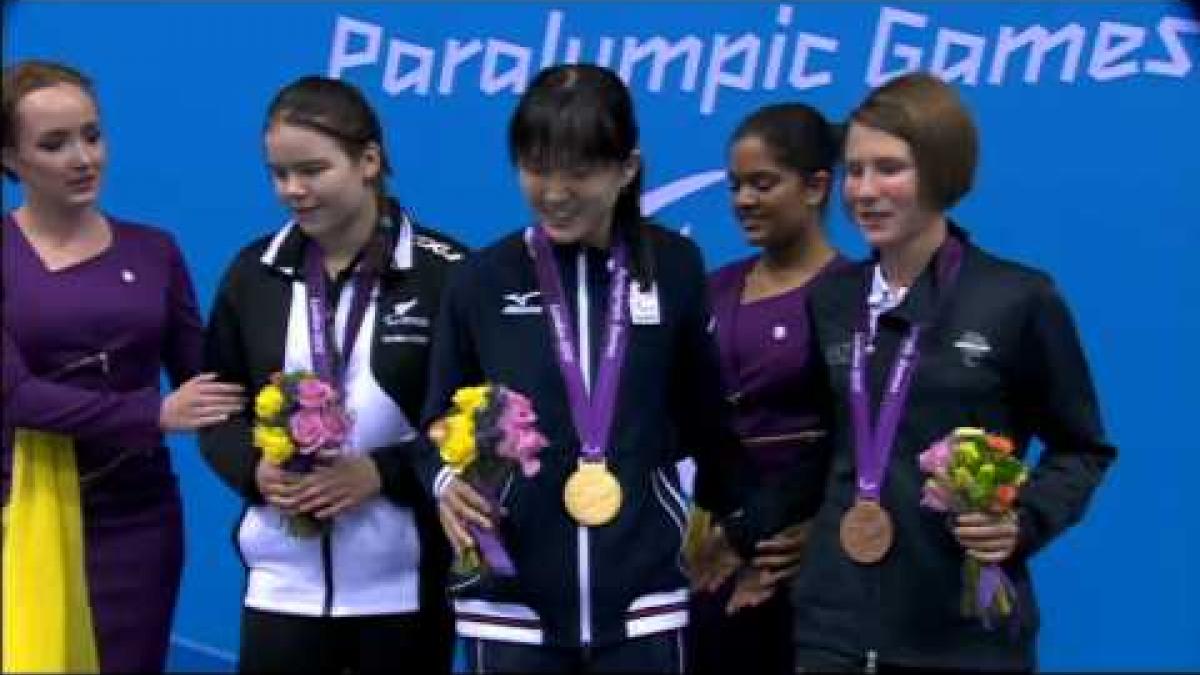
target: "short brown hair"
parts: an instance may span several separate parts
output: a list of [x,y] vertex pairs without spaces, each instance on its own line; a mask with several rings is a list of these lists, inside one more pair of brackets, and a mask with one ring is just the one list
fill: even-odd
[[[0,147],[11,148],[16,146],[18,130],[16,119],[16,108],[23,98],[34,91],[62,84],[74,85],[85,92],[94,102],[96,98],[91,80],[76,69],[64,64],[40,60],[26,60],[5,68],[3,72],[3,91],[0,97]],[[14,175],[5,168],[5,174],[15,179]]]
[[910,73],[896,78],[873,90],[848,118],[850,122],[882,131],[900,138],[910,145],[917,167],[921,199],[930,207],[942,210],[952,207],[971,189],[978,160],[978,134],[972,118],[954,88],[932,75],[925,73]]

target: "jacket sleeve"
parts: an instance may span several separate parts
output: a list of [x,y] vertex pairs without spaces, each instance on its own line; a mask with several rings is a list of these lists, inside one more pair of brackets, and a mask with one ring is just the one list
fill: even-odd
[[400,443],[381,447],[371,450],[368,455],[374,463],[380,478],[380,490],[382,495],[395,504],[408,505],[419,499],[426,499],[427,493],[422,482],[414,470],[414,458],[436,454],[436,450],[429,450],[430,443],[425,435],[418,431],[411,440]]
[[1063,531],[1080,520],[1106,469],[1115,460],[1116,448],[1106,440],[1095,391],[1076,328],[1065,302],[1049,280],[1045,280],[1036,288],[1028,321],[1023,332],[1022,357],[1025,361],[1021,402],[1026,422],[1045,447],[1018,499],[1019,531],[1017,555],[1030,557]]
[[[407,398],[402,406],[406,417],[414,422],[416,431],[412,438],[401,443],[374,449],[369,455],[374,462],[380,477],[382,494],[391,501],[398,504],[412,504],[419,500],[428,499],[428,493],[418,472],[418,462],[431,462],[439,454],[422,430],[426,426],[421,424],[423,400],[429,389],[428,371],[427,367],[425,380],[410,385],[419,387],[419,395]],[[445,275],[451,275],[461,264],[432,260],[422,268],[423,272],[431,275],[428,286],[432,299],[440,304],[445,295]],[[436,329],[431,335],[431,352],[438,342]],[[467,249],[454,242],[454,248],[466,255]],[[440,305],[433,321],[438,321],[443,309]]]
[[253,396],[251,376],[245,357],[245,342],[243,338],[241,309],[237,303],[239,270],[245,263],[245,256],[239,256],[227,272],[219,288],[204,339],[204,370],[216,373],[220,381],[242,384],[247,390],[251,404],[239,414],[232,416],[224,422],[200,430],[198,437],[201,454],[222,481],[250,503],[263,503],[263,498],[257,487],[255,472],[261,453],[252,443],[252,421]]
[[[450,408],[454,393],[461,387],[477,384],[482,381],[482,373],[470,318],[470,304],[474,278],[472,261],[468,261],[452,274],[443,297],[433,336],[433,347],[431,351],[429,385],[424,405],[420,429],[423,433]],[[453,474],[441,459],[437,447],[421,432],[419,442],[414,446],[413,461],[418,476],[425,488],[435,499]]]
[[689,242],[681,250],[687,253],[676,267],[663,266],[664,274],[681,274],[680,323],[675,358],[671,370],[669,410],[681,447],[692,454],[696,463],[695,499],[698,504],[721,519],[740,509],[750,488],[750,474],[743,461],[745,454],[732,427],[732,414],[722,386],[716,343],[710,331],[710,313],[702,260],[698,248]]
[[167,236],[166,240],[168,263],[168,286],[166,290],[166,327],[163,349],[163,361],[172,386],[178,387],[198,373],[203,359],[203,325],[199,312],[192,282],[183,257],[174,240]]
[[114,447],[156,447],[160,444],[159,419],[161,400],[157,387],[149,387],[127,392],[110,392],[94,391],[56,382],[51,378],[37,376],[30,372],[20,348],[8,331],[3,330],[2,384],[3,418],[6,426],[23,427],[66,434],[82,440],[101,442]]
[[742,512],[724,524],[728,539],[736,550],[743,556],[751,555],[755,544],[794,523],[806,521],[815,515],[823,501],[833,454],[833,396],[824,362],[824,350],[820,347],[812,305],[808,304],[805,308],[809,315],[810,337],[810,358],[821,360],[818,368],[812,369],[817,375],[805,385],[821,389],[821,394],[813,399],[824,402],[818,413],[820,418],[819,427],[828,431],[823,437],[813,442],[803,453],[799,453],[785,471],[764,478],[762,484],[750,495]]

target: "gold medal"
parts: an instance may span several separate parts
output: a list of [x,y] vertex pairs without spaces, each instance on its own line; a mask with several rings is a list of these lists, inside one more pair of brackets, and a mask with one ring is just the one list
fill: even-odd
[[840,527],[840,536],[841,546],[849,558],[860,564],[873,565],[882,560],[892,546],[894,534],[891,519],[886,510],[876,501],[860,499],[842,517]]
[[603,525],[611,521],[619,511],[622,500],[622,491],[619,483],[603,461],[591,462],[581,460],[577,469],[567,480],[564,490],[564,500],[567,511],[579,524],[592,527]]

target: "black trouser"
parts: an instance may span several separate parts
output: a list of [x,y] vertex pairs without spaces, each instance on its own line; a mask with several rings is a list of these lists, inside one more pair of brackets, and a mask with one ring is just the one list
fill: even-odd
[[743,673],[759,675],[790,675],[793,671],[792,608],[785,586],[761,605],[740,610],[732,615],[725,614],[725,607],[731,595],[732,585],[727,583],[718,593],[693,594],[691,598],[691,616],[687,634],[689,672],[698,675],[722,675],[726,673]]
[[465,644],[469,673],[682,673],[684,657],[683,630],[674,630],[632,639],[602,647],[574,648],[560,648],[467,638]]
[[241,639],[238,670],[247,673],[293,673],[297,672],[350,673],[394,672],[399,668],[415,673],[445,673],[449,671],[448,644],[452,639],[447,626],[442,626],[443,635],[436,635],[426,623],[436,623],[417,613],[348,617],[314,617],[290,615],[245,608],[242,615]]

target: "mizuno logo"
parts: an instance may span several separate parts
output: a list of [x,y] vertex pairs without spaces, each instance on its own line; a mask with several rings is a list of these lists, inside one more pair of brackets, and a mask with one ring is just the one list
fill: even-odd
[[507,303],[502,309],[502,314],[540,314],[543,310],[542,306],[538,304],[531,305],[530,302],[536,298],[540,300],[541,292],[536,290],[522,293],[518,292],[506,293],[503,297]]

